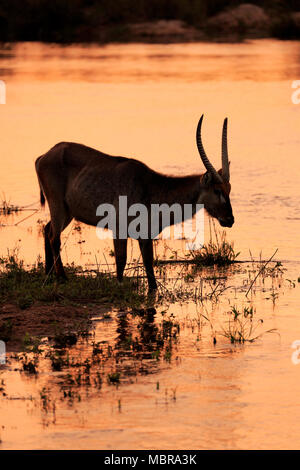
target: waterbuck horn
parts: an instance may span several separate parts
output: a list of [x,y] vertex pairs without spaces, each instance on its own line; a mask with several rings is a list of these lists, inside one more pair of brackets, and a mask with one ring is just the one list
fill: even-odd
[[227,124],[228,120],[229,119],[225,118],[223,126],[222,137],[222,177],[225,182],[229,182],[230,178],[229,167],[228,153],[227,136]]
[[206,154],[202,143],[201,134],[201,128],[204,115],[202,115],[200,119],[197,127],[196,136],[196,140],[199,153],[203,163],[207,171],[211,173],[214,177],[216,181],[222,183],[223,181],[221,177],[210,162]]

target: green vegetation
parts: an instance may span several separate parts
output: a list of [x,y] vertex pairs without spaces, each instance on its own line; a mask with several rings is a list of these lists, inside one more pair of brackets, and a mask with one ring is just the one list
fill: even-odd
[[233,263],[236,259],[239,254],[234,252],[233,245],[227,241],[223,236],[219,243],[216,243],[211,241],[207,244],[206,244],[199,250],[192,251],[191,253],[193,261],[196,266],[214,266],[212,265],[223,266],[228,265]]
[[107,377],[108,383],[111,384],[119,384],[120,382],[120,373],[116,372],[112,373],[109,373]]
[[196,266],[214,266],[212,265],[223,266],[228,265],[234,263],[239,254],[240,253],[235,253],[234,248],[233,242],[227,241],[225,231],[218,233],[213,222],[214,234],[212,234],[212,230],[210,230],[210,239],[208,243],[203,245],[202,249],[191,251],[191,254],[193,262]]
[[25,269],[24,262],[18,259],[16,254],[10,254],[5,258],[0,258],[0,303],[11,302],[15,303],[22,309],[27,309],[36,302],[44,302],[49,303],[58,302],[63,304],[74,303],[80,304],[88,302],[106,304],[113,303],[117,305],[124,305],[128,304],[133,305],[138,304],[143,301],[145,292],[143,284],[139,282],[139,288],[136,287],[133,281],[125,278],[121,286],[114,276],[100,272],[96,273],[86,273],[80,267],[68,266],[66,270],[68,278],[68,281],[64,283],[58,283],[54,276],[46,277],[44,273],[44,268],[43,264],[39,262],[33,267],[27,270]]
[[[271,329],[258,334],[257,333],[257,329],[264,321],[261,319],[254,321],[253,316],[254,312],[253,307],[244,307],[242,311],[239,311],[234,305],[229,313],[230,318],[227,327],[222,329],[221,335],[222,335],[229,339],[231,343],[238,343],[253,342],[264,334],[277,331],[275,329]],[[231,317],[233,315],[233,320]]]
[[[195,267],[216,266],[224,266],[229,265],[235,262],[240,253],[241,252],[235,252],[234,247],[234,243],[227,240],[225,231],[218,231],[213,221],[210,221],[210,237],[208,243],[204,244],[200,249],[191,250],[186,254],[186,258],[182,258],[178,257],[178,253],[176,251],[172,250],[165,244],[165,252],[168,251],[173,253],[166,258],[166,254],[161,258],[156,257],[154,260],[154,266],[161,268],[163,266],[169,264],[180,264],[184,265],[188,264],[195,265]],[[186,273],[184,277],[185,282],[193,282],[195,273]]]
[[29,357],[25,354],[20,358],[22,362],[23,370],[25,372],[32,375],[37,375],[38,373],[38,368],[37,370],[38,364],[38,358],[37,356],[33,357],[34,358]]

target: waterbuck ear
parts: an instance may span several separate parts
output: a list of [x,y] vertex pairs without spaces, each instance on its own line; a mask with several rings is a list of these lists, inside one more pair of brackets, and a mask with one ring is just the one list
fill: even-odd
[[[218,170],[217,172],[222,178],[223,174],[222,168]],[[228,167],[230,167],[230,162],[228,162]]]
[[213,181],[213,176],[211,172],[207,172],[202,176],[201,181],[202,185],[207,187],[211,185]]

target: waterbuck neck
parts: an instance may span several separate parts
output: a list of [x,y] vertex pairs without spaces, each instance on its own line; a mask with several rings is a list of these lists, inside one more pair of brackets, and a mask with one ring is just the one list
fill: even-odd
[[171,176],[159,175],[153,186],[151,197],[151,204],[161,204],[165,203],[170,206],[173,204],[178,204],[182,206],[185,204],[190,204],[194,205],[202,203],[201,198],[201,188],[200,181],[201,175],[193,175],[181,177],[175,177]]

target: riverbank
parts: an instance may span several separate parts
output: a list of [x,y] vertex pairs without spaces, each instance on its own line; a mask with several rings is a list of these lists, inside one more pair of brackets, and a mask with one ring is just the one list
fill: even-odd
[[25,2],[23,16],[15,19],[13,11],[0,12],[0,42],[34,41],[63,44],[80,43],[109,43],[113,42],[126,43],[130,42],[157,43],[176,43],[202,41],[217,42],[240,42],[246,39],[268,38],[289,39],[300,39],[300,11],[293,11],[290,5],[272,6],[260,6],[249,3],[231,6],[229,2],[214,8],[208,4],[192,6],[184,2],[178,3],[170,1],[165,5],[149,5],[143,2],[133,12],[130,4],[126,10],[123,4],[116,4],[113,9],[109,6],[95,4],[89,8],[79,1],[76,5],[59,4],[54,12],[52,4],[44,5],[42,0],[33,5]]

